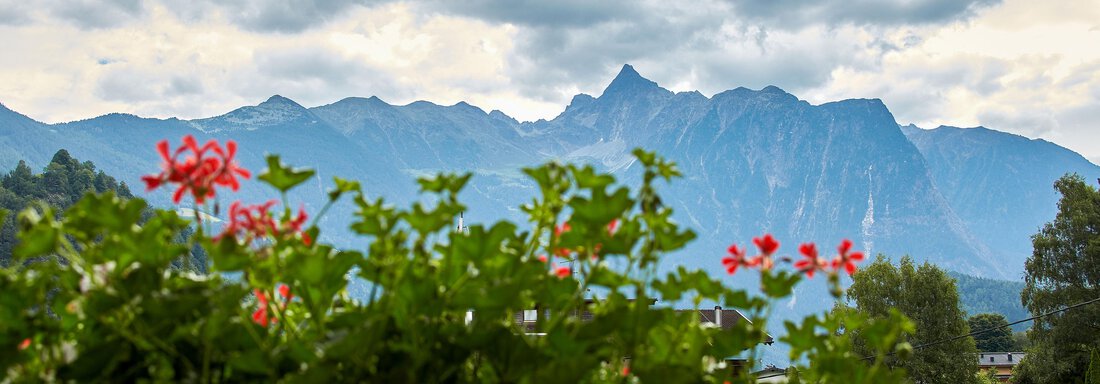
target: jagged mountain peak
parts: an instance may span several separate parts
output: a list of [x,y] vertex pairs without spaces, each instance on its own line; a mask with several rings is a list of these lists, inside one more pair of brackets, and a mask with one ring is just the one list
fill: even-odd
[[571,100],[569,104],[566,109],[580,108],[590,104],[596,100],[593,96],[583,93],[574,96]]
[[624,64],[617,76],[612,81],[602,94],[600,98],[612,95],[644,91],[660,90],[669,93],[670,92],[660,87],[657,83],[643,77],[629,64]]

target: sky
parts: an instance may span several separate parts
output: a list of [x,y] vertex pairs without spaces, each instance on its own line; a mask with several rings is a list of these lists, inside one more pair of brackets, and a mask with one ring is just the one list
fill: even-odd
[[210,0],[0,0],[0,104],[41,121],[57,124],[118,111],[148,117],[198,118],[218,115],[279,93],[308,107],[328,104],[349,96],[377,96],[394,105],[425,99],[445,106],[461,101],[528,121],[557,116],[577,92],[598,96],[624,64],[632,64],[642,75],[673,91],[697,90],[708,96],[740,86],[759,89],[772,84],[814,104],[850,98],[882,98],[899,123],[931,128],[941,125],[986,127],[1059,143],[1100,164],[1100,1],[977,0],[706,0],[694,1],[482,0],[454,1],[434,0],[224,1]]

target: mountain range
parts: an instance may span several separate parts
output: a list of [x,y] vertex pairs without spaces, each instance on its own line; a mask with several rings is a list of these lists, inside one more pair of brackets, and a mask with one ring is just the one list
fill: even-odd
[[[157,168],[154,142],[193,134],[199,138],[234,139],[240,143],[244,166],[261,169],[263,153],[280,153],[287,162],[319,169],[318,188],[297,196],[309,206],[320,205],[330,175],[365,180],[369,192],[404,204],[414,193],[413,177],[441,171],[472,171],[476,176],[466,196],[473,220],[519,219],[516,208],[533,192],[518,168],[548,160],[586,162],[630,178],[633,162],[629,152],[634,146],[654,150],[678,162],[686,176],[665,189],[680,218],[700,233],[700,245],[679,256],[679,262],[712,269],[723,245],[768,232],[788,241],[834,242],[847,236],[871,253],[908,254],[958,272],[987,277],[1019,279],[1030,248],[1030,234],[1053,217],[1058,197],[1050,187],[1056,177],[1075,171],[1090,180],[1100,174],[1100,169],[1079,155],[1057,145],[980,127],[969,129],[942,127],[930,130],[898,125],[887,107],[878,99],[856,99],[813,105],[775,87],[753,90],[738,88],[707,97],[697,92],[672,92],[643,77],[627,64],[599,97],[578,94],[561,114],[550,121],[520,122],[499,111],[488,112],[464,102],[447,107],[421,101],[399,107],[376,98],[353,97],[310,109],[277,94],[257,106],[246,106],[216,117],[192,120],[144,118],[118,113],[63,124],[45,124],[0,106],[0,166],[10,169],[21,158],[40,168],[61,147],[132,183]],[[246,188],[243,198],[262,198],[264,191]],[[164,205],[166,197],[156,194],[148,197]],[[337,242],[345,241],[338,227],[333,234]]]
[[[768,232],[785,242],[780,253],[792,254],[799,241],[830,245],[849,237],[865,251],[932,262],[948,270],[989,278],[1020,280],[1030,248],[1030,235],[1055,215],[1058,197],[1051,184],[1065,173],[1078,173],[1090,181],[1100,177],[1100,168],[1076,153],[1052,143],[983,128],[900,126],[881,99],[853,99],[814,105],[771,85],[758,91],[739,87],[707,97],[698,92],[670,92],[625,65],[600,96],[576,95],[561,114],[550,120],[520,122],[497,110],[488,112],[464,102],[446,107],[423,101],[394,106],[376,97],[352,97],[310,109],[278,94],[255,106],[245,106],[219,116],[193,120],[144,118],[126,114],[111,114],[69,123],[44,124],[0,105],[0,167],[11,170],[21,158],[39,169],[61,148],[134,186],[142,175],[155,172],[160,161],[154,150],[155,142],[191,134],[200,139],[237,140],[241,165],[259,172],[265,153],[279,153],[287,164],[316,168],[318,177],[290,197],[315,212],[324,203],[332,175],[362,180],[368,194],[402,205],[416,199],[415,177],[440,172],[472,172],[475,176],[461,197],[468,206],[467,222],[524,221],[518,207],[538,192],[519,168],[551,160],[588,163],[615,174],[626,184],[638,179],[638,168],[629,152],[636,147],[653,150],[677,162],[685,177],[661,188],[665,202],[676,209],[676,219],[695,229],[700,238],[662,266],[687,265],[722,275],[719,260],[729,243],[747,244],[752,237]],[[346,203],[335,206],[321,223],[326,241],[345,247],[363,246],[347,229],[353,208]],[[789,315],[831,306],[821,289],[803,284],[785,306]],[[271,192],[248,182],[234,198],[258,203],[272,197]],[[732,284],[748,288],[759,286],[752,275],[727,276]],[[166,191],[143,194],[156,206],[171,207]]]

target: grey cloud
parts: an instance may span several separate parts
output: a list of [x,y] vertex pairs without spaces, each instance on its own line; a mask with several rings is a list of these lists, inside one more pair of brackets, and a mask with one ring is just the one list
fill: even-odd
[[62,19],[84,29],[108,28],[118,26],[143,15],[145,10],[141,0],[78,0],[76,1],[56,1],[44,6],[52,16]]
[[586,26],[614,20],[637,16],[642,10],[639,4],[620,0],[597,1],[583,0],[566,0],[550,1],[528,0],[509,1],[505,0],[479,0],[463,1],[429,0],[424,3],[431,8],[454,14],[481,19],[492,22],[510,23],[519,25],[539,27]]
[[166,93],[174,95],[189,95],[200,94],[203,92],[204,88],[201,80],[195,77],[190,76],[186,77],[182,76],[174,76],[169,83]]
[[797,0],[729,0],[739,17],[764,21],[781,28],[798,29],[805,25],[820,24],[836,25],[845,24],[886,26],[945,23],[970,17],[976,10],[999,3],[1000,0]]
[[983,111],[976,116],[982,125],[990,128],[1018,133],[1028,137],[1038,137],[1047,135],[1059,129],[1060,125],[1057,116],[1050,110],[1031,110],[1016,108],[997,108]]
[[643,61],[660,61],[664,67],[692,59],[681,55],[686,51],[709,51],[717,48],[721,41],[714,38],[723,24],[722,18],[705,12],[686,12],[674,9],[647,11],[632,19],[616,20],[578,28],[537,28],[521,29],[516,41],[517,54],[511,58],[508,69],[523,94],[545,101],[568,100],[570,85],[577,85],[583,88],[606,83],[624,63],[639,63]]
[[148,75],[124,69],[120,69],[110,71],[103,75],[98,81],[95,90],[96,95],[105,100],[127,102],[131,103],[144,102],[159,96],[159,92],[155,88],[157,83],[156,79]]
[[23,25],[31,21],[31,13],[32,9],[31,5],[24,1],[18,0],[0,0],[0,25]]
[[403,97],[413,90],[397,86],[388,74],[365,63],[348,58],[325,48],[310,46],[258,54],[254,59],[256,70],[247,72],[246,77],[230,85],[241,96],[248,99],[261,99],[274,94],[281,94],[291,98],[305,105],[316,105],[332,102],[331,95],[352,96],[368,96],[375,95],[387,99],[394,99]]
[[245,29],[258,32],[296,33],[318,26],[343,15],[355,6],[365,6],[386,1],[358,0],[258,0],[227,1],[205,0],[198,1],[186,0],[164,0],[177,16],[185,20],[196,20],[206,17],[214,11],[220,11],[231,21]]

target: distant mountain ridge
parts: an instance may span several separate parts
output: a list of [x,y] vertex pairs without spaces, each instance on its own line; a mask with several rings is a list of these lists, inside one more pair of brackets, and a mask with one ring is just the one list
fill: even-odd
[[[677,209],[677,219],[694,227],[701,239],[675,258],[676,263],[717,271],[717,260],[725,246],[768,231],[788,242],[783,249],[792,249],[795,241],[815,241],[826,245],[849,237],[871,252],[912,255],[916,260],[929,260],[951,270],[984,277],[1020,279],[1024,259],[1030,252],[1028,235],[1053,215],[1057,198],[1050,184],[1065,172],[1078,172],[1091,180],[1100,175],[1100,169],[1073,152],[1053,144],[985,129],[900,127],[880,99],[856,99],[813,105],[771,85],[760,90],[737,88],[706,97],[698,92],[670,92],[626,64],[600,96],[577,95],[555,119],[521,123],[497,110],[489,112],[464,102],[444,107],[426,101],[394,106],[376,97],[352,97],[309,109],[278,94],[255,106],[245,106],[219,116],[194,120],[150,119],[117,113],[64,124],[44,124],[0,106],[0,166],[10,168],[23,157],[36,167],[44,166],[50,154],[63,148],[132,183],[158,166],[152,147],[160,139],[176,140],[183,135],[239,141],[243,165],[260,170],[264,153],[280,153],[288,163],[319,169],[316,185],[303,189],[293,198],[319,208],[332,175],[364,180],[370,193],[401,204],[416,198],[413,177],[441,171],[476,173],[466,195],[472,221],[521,220],[516,208],[535,192],[519,171],[520,167],[550,160],[586,162],[616,173],[626,182],[637,175],[629,151],[636,146],[654,150],[678,162],[686,177],[665,188],[666,200]],[[338,244],[351,245],[355,241],[343,235],[348,213],[338,208],[326,221],[332,228],[325,232]],[[248,200],[267,198],[266,192],[247,185],[239,197]],[[165,195],[149,195],[154,203],[166,204]],[[753,285],[750,278],[737,284]]]

